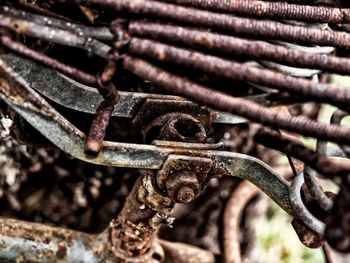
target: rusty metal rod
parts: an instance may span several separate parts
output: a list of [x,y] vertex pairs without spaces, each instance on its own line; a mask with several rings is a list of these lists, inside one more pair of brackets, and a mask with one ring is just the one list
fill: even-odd
[[328,31],[303,26],[287,25],[279,22],[271,21],[267,21],[248,18],[242,18],[231,15],[222,14],[169,4],[150,0],[146,1],[140,0],[74,0],[78,3],[96,5],[117,11],[126,12],[135,15],[140,15],[150,17],[154,17],[193,25],[199,27],[205,27],[212,28],[236,34],[245,35],[251,37],[255,37],[293,42],[332,46],[346,48],[350,48],[350,34],[344,32]]
[[146,170],[141,173],[126,201],[122,210],[116,219],[110,225],[109,234],[113,252],[118,258],[127,262],[147,262],[152,256],[156,242],[156,236],[162,224],[169,224],[173,220],[170,215],[175,204],[167,197],[162,195],[156,191],[153,185],[153,171]]
[[[45,26],[53,27],[57,28],[77,34],[81,36],[87,37],[91,37],[96,39],[105,40],[113,40],[113,35],[110,31],[108,27],[97,27],[87,26],[70,21],[68,21],[63,17],[58,18],[52,17],[47,17],[51,15],[47,14],[48,16],[35,14],[21,10],[21,11],[11,8],[5,7],[1,8],[0,6],[0,14],[19,19],[21,19],[38,24]],[[35,6],[37,5],[29,4],[31,6]]]
[[111,116],[114,110],[114,105],[109,102],[105,100],[101,102],[101,103],[97,109],[93,119],[84,149],[86,155],[91,158],[96,158],[100,152],[109,122]]
[[284,136],[282,136],[277,132],[268,129],[264,129],[257,132],[254,138],[256,142],[257,142],[265,146],[288,154],[304,162],[310,167],[322,175],[332,179],[332,178],[337,177],[344,178],[350,174],[350,168],[347,164],[339,165],[326,157],[328,156],[319,154],[314,151],[309,149],[300,143],[291,140]]
[[226,205],[223,218],[224,223],[223,224],[224,229],[223,232],[224,252],[223,254],[225,263],[242,263],[240,244],[239,240],[240,232],[239,230],[242,214],[249,201],[259,193],[259,189],[248,181],[244,181],[238,185],[238,186],[231,195]]
[[303,5],[299,5],[282,2],[276,2],[241,0],[158,0],[164,2],[170,2],[183,5],[195,7],[208,10],[224,12],[225,13],[232,13],[240,15],[245,15],[257,17],[263,17],[275,19],[287,19],[327,23],[350,23],[350,10],[331,7]]
[[198,49],[206,51],[213,51],[234,56],[241,56],[263,60],[268,60],[292,66],[315,69],[319,69],[327,72],[348,75],[350,74],[350,59],[329,55],[305,52],[266,42],[244,39],[231,36],[178,26],[172,25],[167,25],[154,22],[144,21],[130,21],[128,32],[133,36],[158,40],[168,42],[172,44],[178,44],[183,45],[192,49]]
[[266,69],[262,69],[227,60],[214,56],[208,55],[198,52],[175,47],[163,44],[150,40],[146,40],[134,38],[130,41],[128,52],[133,55],[154,59],[167,63],[184,66],[188,68],[199,70],[204,72],[231,79],[259,84],[296,94],[300,94],[304,97],[320,102],[330,103],[339,107],[348,108],[350,100],[350,90],[345,88],[340,88],[334,85],[317,83],[309,80],[294,77]]
[[125,56],[123,63],[123,67],[141,78],[161,87],[170,92],[187,98],[204,105],[232,113],[277,129],[287,130],[305,135],[346,144],[350,144],[350,129],[339,125],[328,125],[317,122],[302,116],[296,117],[290,116],[271,109],[266,108],[254,103],[241,98],[235,98],[219,92],[194,83],[184,78],[177,76],[151,64],[149,62],[129,56]]
[[55,59],[49,57],[39,52],[33,50],[27,47],[19,42],[12,39],[9,36],[3,35],[0,38],[0,45],[13,52],[20,55],[31,59],[42,64],[60,72],[78,81],[90,86],[97,86],[97,78],[94,76],[78,69],[74,67],[64,64]]
[[0,13],[0,26],[10,28],[16,32],[20,33],[51,42],[62,45],[77,48],[83,49],[90,53],[90,54],[94,54],[103,58],[108,58],[107,55],[111,48],[107,45],[93,38],[82,35],[76,34],[66,30],[64,30],[50,26],[46,26],[22,19],[13,17],[6,15]]

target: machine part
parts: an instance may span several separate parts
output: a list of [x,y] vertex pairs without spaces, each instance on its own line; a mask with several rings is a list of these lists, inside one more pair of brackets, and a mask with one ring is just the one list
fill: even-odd
[[140,176],[135,184],[133,189],[127,199],[122,211],[115,220],[111,222],[109,231],[112,249],[116,257],[128,262],[144,262],[151,259],[156,241],[156,235],[160,226],[165,223],[171,225],[173,219],[170,215],[174,204],[168,197],[163,196],[156,191],[152,184],[152,178],[154,175],[152,171],[142,171]]
[[[221,169],[223,174],[244,178],[250,181],[258,187],[269,196],[286,211],[296,217],[290,204],[287,182],[281,178],[268,166],[255,158],[241,154],[221,151],[210,151],[197,149],[195,150],[183,148],[167,147],[122,143],[104,142],[104,146],[97,158],[93,159],[86,158],[84,151],[84,143],[85,135],[79,130],[71,124],[48,104],[22,80],[15,85],[12,85],[10,90],[8,80],[2,79],[0,89],[0,97],[42,134],[58,147],[76,158],[89,162],[104,165],[123,167],[129,167],[143,169],[160,169],[170,154],[182,155],[186,154],[206,158],[210,157],[217,166]],[[12,76],[16,76],[3,64],[0,65],[3,69]],[[20,96],[19,94],[25,94],[25,99]]]
[[192,115],[180,113],[170,113],[163,115],[150,122],[144,130],[144,139],[145,143],[154,141],[155,139],[159,140],[170,141],[182,142],[195,143],[206,143],[208,140],[207,130],[199,120]]
[[[12,55],[1,55],[1,59],[3,60],[20,76],[33,88],[51,100],[61,105],[71,109],[91,114],[95,113],[99,105],[103,99],[98,93],[97,89],[84,85],[75,81],[70,78],[55,71],[44,67],[28,60]],[[166,95],[149,94],[126,92],[119,92],[120,98],[119,102],[115,105],[115,109],[112,116],[128,118],[134,118],[136,113],[147,99],[156,100],[161,100],[164,104],[168,101],[174,105],[181,104],[177,108],[191,107],[197,110],[201,109],[194,104],[179,97]],[[247,122],[246,120],[240,117],[228,113],[212,111],[211,118],[212,122],[234,124]],[[253,97],[250,99],[262,102],[271,103],[266,95]]]
[[323,235],[325,230],[325,224],[315,217],[309,212],[302,199],[301,194],[301,190],[302,186],[304,183],[304,178],[303,174],[299,174],[293,181],[293,182],[290,189],[290,197],[291,203],[295,212],[299,214],[302,218],[302,222],[306,224],[309,228],[318,234]]

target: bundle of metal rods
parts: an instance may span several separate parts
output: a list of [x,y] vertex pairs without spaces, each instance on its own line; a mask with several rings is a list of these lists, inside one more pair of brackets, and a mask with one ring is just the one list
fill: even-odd
[[[337,56],[338,52],[345,53],[350,49],[350,33],[343,31],[334,31],[330,28],[343,28],[350,23],[350,10],[337,7],[305,5],[299,3],[237,0],[233,1],[205,0],[81,0],[70,1],[56,0],[63,4],[78,4],[112,12],[116,19],[107,20],[111,29],[88,26],[61,19],[62,15],[38,10],[48,16],[23,12],[6,6],[0,10],[0,46],[4,49],[32,59],[56,70],[80,82],[97,88],[105,100],[97,110],[86,144],[86,153],[93,158],[98,155],[110,117],[118,100],[118,93],[112,80],[115,75],[128,71],[142,79],[162,88],[170,93],[179,95],[203,105],[238,115],[272,129],[279,129],[316,138],[321,141],[335,142],[345,149],[350,145],[350,129],[338,123],[328,124],[321,123],[303,116],[291,116],[244,99],[211,88],[192,80],[192,72],[200,72],[210,76],[252,84],[268,93],[277,94],[276,100],[287,94],[291,103],[306,102],[310,101],[331,104],[347,113],[349,108],[350,90],[336,85],[318,82],[315,78],[320,72],[350,75],[350,58]],[[102,72],[95,75],[83,71],[72,65],[68,65],[29,48],[16,39],[16,34],[23,34],[58,44],[87,50],[91,54],[106,59],[106,67]],[[312,151],[308,152],[301,145],[294,147],[279,134],[265,132],[256,137],[258,141],[274,149],[276,142],[280,142],[279,150],[299,158],[316,171],[331,179],[338,177],[344,182],[349,180],[349,167],[338,166]],[[342,251],[350,251],[350,244],[336,236],[332,245]],[[171,71],[175,65],[190,69],[188,75]],[[253,64],[245,62],[252,60],[258,62]]]

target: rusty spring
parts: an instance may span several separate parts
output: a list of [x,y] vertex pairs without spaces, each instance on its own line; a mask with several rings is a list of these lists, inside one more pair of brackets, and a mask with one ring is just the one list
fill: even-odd
[[[259,131],[255,138],[257,142],[302,160],[307,167],[304,172],[305,181],[310,192],[319,202],[321,209],[328,211],[326,235],[328,242],[335,248],[344,252],[350,252],[350,232],[346,221],[349,211],[345,209],[349,202],[350,181],[349,167],[331,161],[324,152],[315,152],[298,143],[289,140],[274,130],[283,130],[315,138],[322,142],[329,141],[337,143],[349,155],[350,129],[340,124],[339,115],[346,116],[349,109],[350,90],[342,87],[317,81],[321,72],[350,75],[350,60],[346,55],[350,47],[350,33],[345,31],[350,21],[350,9],[343,9],[335,6],[318,6],[268,1],[157,0],[81,0],[71,1],[59,0],[61,4],[77,3],[103,10],[113,10],[117,19],[107,19],[111,29],[93,28],[68,21],[65,17],[38,7],[30,9],[34,13],[25,13],[12,7],[11,1],[4,1],[6,5],[0,10],[0,46],[5,50],[31,59],[56,70],[80,82],[97,88],[104,99],[96,112],[85,146],[86,154],[93,158],[99,153],[114,106],[119,100],[117,86],[112,77],[127,71],[162,88],[170,93],[179,95],[204,105],[241,116],[271,129]],[[339,108],[332,124],[326,124],[301,116],[291,116],[232,95],[214,89],[192,80],[190,76],[172,72],[173,66],[180,66],[215,77],[248,83],[256,88],[275,95],[277,101],[287,95],[290,99],[289,104],[310,101],[331,104]],[[105,59],[106,65],[102,71],[94,75],[29,48],[17,39],[21,34],[63,45],[85,49],[90,53]],[[341,189],[333,204],[318,185],[312,171],[340,183]],[[341,223],[336,223],[338,217],[344,219]]]

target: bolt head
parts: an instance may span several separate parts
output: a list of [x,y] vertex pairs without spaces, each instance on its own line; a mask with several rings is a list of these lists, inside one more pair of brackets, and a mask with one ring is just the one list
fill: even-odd
[[177,201],[181,203],[188,203],[195,199],[195,193],[192,188],[191,188],[187,186],[184,186],[180,188],[177,193]]

